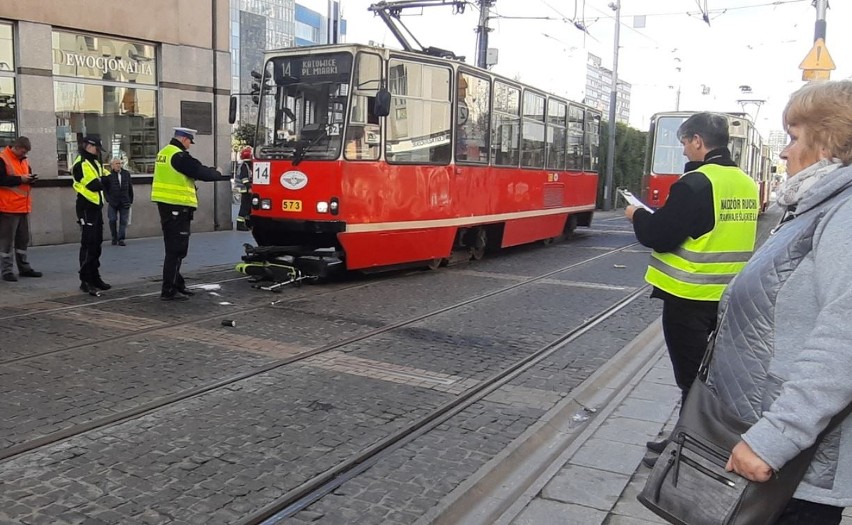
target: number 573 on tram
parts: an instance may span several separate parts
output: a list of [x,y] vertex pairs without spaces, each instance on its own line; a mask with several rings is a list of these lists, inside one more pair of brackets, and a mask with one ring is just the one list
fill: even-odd
[[330,264],[350,270],[380,269],[409,263],[439,264],[455,250],[479,259],[486,250],[557,238],[579,226],[590,226],[596,201],[600,114],[595,110],[456,61],[407,52],[357,45],[329,45],[267,52],[261,78],[252,185],[252,232],[259,246],[291,246],[298,268],[322,275]]

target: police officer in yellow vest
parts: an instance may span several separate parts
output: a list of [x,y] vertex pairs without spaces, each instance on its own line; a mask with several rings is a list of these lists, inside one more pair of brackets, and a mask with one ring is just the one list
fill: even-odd
[[194,142],[196,130],[176,126],[174,130],[174,137],[157,155],[152,186],[151,200],[157,203],[164,237],[165,251],[161,297],[163,301],[184,300],[194,294],[186,286],[184,279],[180,273],[181,264],[188,252],[191,220],[198,205],[195,181],[208,181],[213,182],[230,180],[230,176],[224,176],[214,168],[204,166],[189,154],[188,150]]
[[[639,242],[653,250],[645,278],[654,287],[651,297],[663,299],[662,325],[677,385],[681,388],[683,401],[696,377],[710,334],[715,328],[719,300],[727,284],[745,265],[754,250],[759,205],[757,184],[733,162],[727,146],[729,142],[728,119],[723,115],[703,112],[695,114],[684,121],[677,133],[685,156],[689,159],[683,176],[671,186],[669,196],[664,205],[654,213],[629,205],[624,213],[633,223],[634,231]],[[647,443],[652,452],[660,453],[667,441]]]
[[92,295],[99,295],[99,290],[107,290],[112,287],[102,280],[99,270],[100,265],[101,245],[103,238],[103,216],[102,211],[104,200],[101,178],[103,171],[100,156],[102,148],[100,139],[94,136],[85,136],[82,141],[79,154],[72,165],[73,187],[77,194],[76,205],[76,214],[81,230],[81,245],[79,254],[81,290]]

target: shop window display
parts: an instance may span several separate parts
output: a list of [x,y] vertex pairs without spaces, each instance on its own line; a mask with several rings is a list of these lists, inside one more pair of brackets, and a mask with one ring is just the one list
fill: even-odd
[[17,135],[17,110],[15,94],[15,78],[14,73],[15,69],[12,33],[12,25],[0,23],[0,147],[4,147],[12,142]]
[[53,32],[54,94],[56,121],[58,167],[60,175],[69,175],[73,162],[77,155],[79,141],[86,135],[99,136],[104,147],[106,160],[113,157],[121,158],[130,173],[151,174],[159,147],[157,117],[156,62],[154,46],[103,37],[57,32]]

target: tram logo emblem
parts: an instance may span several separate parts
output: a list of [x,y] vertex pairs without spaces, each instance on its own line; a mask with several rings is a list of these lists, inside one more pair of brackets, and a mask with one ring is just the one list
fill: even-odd
[[292,190],[298,190],[304,188],[308,182],[308,176],[299,171],[288,171],[281,175],[280,180],[281,185],[286,188]]

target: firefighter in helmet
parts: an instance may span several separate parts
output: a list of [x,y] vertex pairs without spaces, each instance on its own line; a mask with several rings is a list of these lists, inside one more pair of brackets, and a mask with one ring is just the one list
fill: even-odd
[[237,231],[250,231],[250,225],[251,200],[252,166],[252,150],[251,146],[245,146],[239,152],[240,164],[238,178],[240,185],[239,190],[241,195],[240,206],[237,219]]

